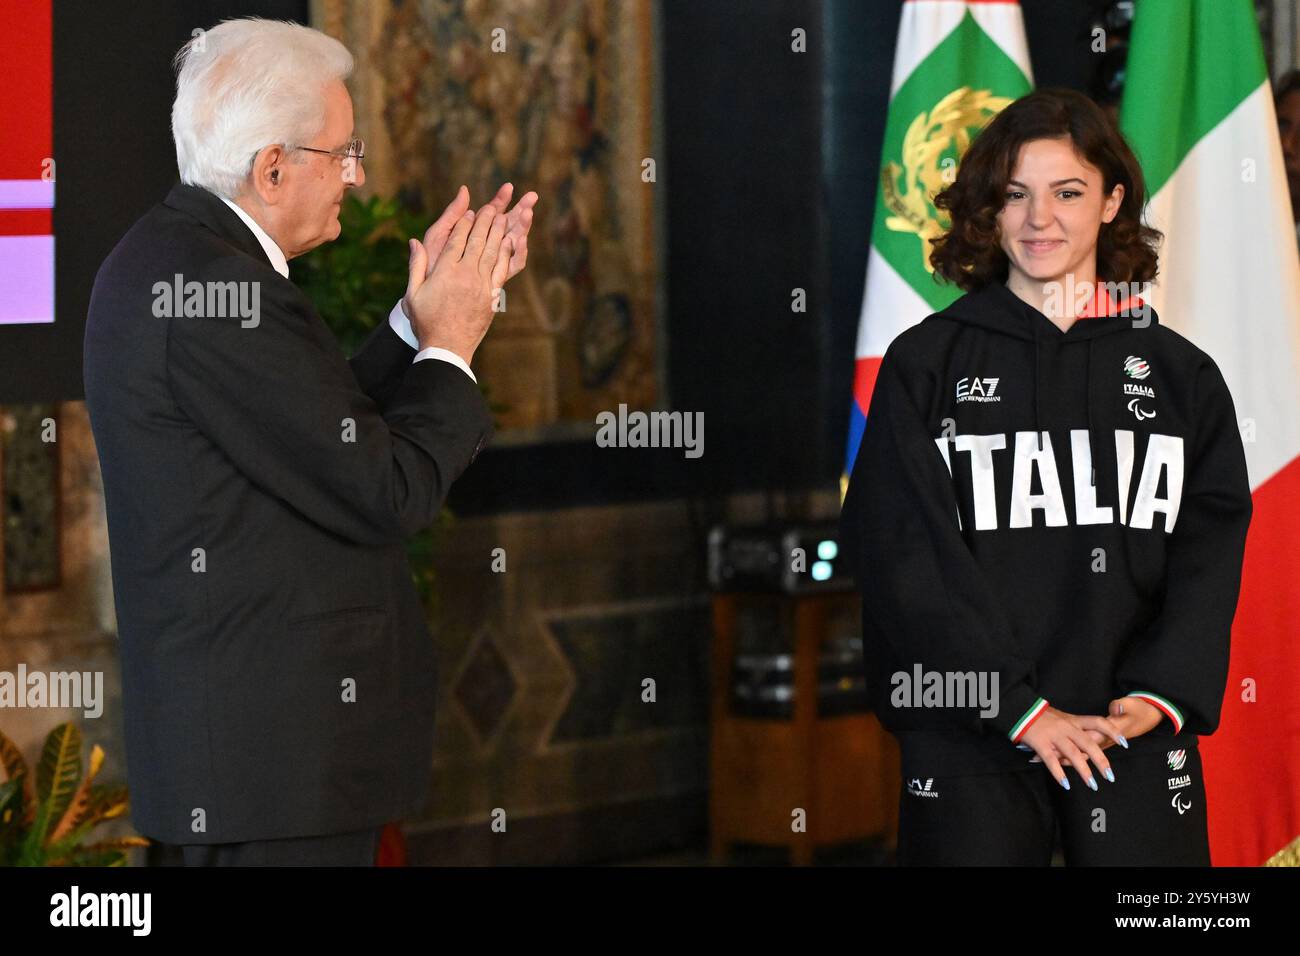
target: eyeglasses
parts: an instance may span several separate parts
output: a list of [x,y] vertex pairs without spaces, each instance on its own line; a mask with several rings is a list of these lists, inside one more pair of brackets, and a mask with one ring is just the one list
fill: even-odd
[[335,156],[342,158],[350,158],[360,160],[364,158],[364,140],[356,138],[340,149],[328,150],[303,146],[298,146],[293,148]]

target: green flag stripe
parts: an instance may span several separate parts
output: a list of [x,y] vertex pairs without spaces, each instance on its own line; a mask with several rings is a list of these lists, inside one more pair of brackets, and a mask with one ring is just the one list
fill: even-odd
[[1250,0],[1139,0],[1135,9],[1121,113],[1121,127],[1143,167],[1149,194],[1153,196],[1163,187],[1190,149],[1268,78],[1257,20]]
[[[928,247],[915,228],[904,227],[903,222],[924,229],[939,223],[946,229],[946,217],[941,218],[932,203],[933,196],[947,181],[941,177],[945,162],[955,168],[970,137],[992,117],[984,114],[968,116],[971,124],[950,140],[942,136],[916,145],[912,154],[905,147],[908,133],[918,124],[922,131],[939,127],[954,109],[937,116],[934,111],[950,95],[964,87],[978,97],[980,90],[1009,102],[1031,90],[1024,72],[982,28],[967,11],[958,25],[916,66],[891,99],[882,146],[882,185],[878,193],[871,241],[876,250],[936,312],[962,295],[957,286],[939,283],[925,265]],[[930,118],[931,127],[920,121]],[[907,207],[900,215],[898,206]]]

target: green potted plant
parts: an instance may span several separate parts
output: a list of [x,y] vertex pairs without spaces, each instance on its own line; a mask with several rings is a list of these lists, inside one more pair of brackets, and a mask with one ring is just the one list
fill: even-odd
[[104,750],[93,745],[88,772],[83,774],[81,734],[75,724],[68,722],[55,727],[46,738],[34,780],[17,746],[0,732],[0,763],[5,773],[5,782],[0,785],[0,866],[124,866],[129,848],[149,845],[149,839],[133,836],[85,843],[90,831],[104,822],[124,815],[128,807],[127,788],[123,785],[102,785],[93,783],[104,762]]

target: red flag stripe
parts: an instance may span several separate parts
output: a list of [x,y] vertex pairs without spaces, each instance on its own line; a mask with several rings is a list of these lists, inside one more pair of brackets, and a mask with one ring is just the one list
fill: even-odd
[[1300,461],[1298,457],[1254,491],[1252,519],[1247,539],[1242,586],[1232,630],[1230,666],[1220,726],[1214,735],[1199,738],[1204,762],[1213,864],[1217,866],[1258,866],[1300,834],[1300,695],[1296,694],[1295,675],[1300,674],[1300,642],[1295,641],[1296,621],[1300,621],[1300,552],[1295,546],[1294,531],[1300,527]]
[[0,236],[52,235],[53,231],[52,220],[52,211],[48,209],[33,209],[29,210],[0,210]]

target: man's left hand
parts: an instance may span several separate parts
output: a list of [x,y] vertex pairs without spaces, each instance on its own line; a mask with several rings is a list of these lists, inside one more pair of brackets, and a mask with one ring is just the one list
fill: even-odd
[[[513,184],[505,183],[499,189],[496,196],[488,203],[496,208],[498,214],[506,214],[507,237],[513,239],[513,252],[506,275],[507,280],[520,272],[525,267],[527,258],[527,239],[533,220],[533,210],[539,198],[537,192],[531,191],[523,195],[511,210],[506,211],[513,193]],[[423,240],[427,255],[427,271],[431,273],[453,227],[470,208],[470,195],[466,186],[462,185],[451,203],[429,228]]]

